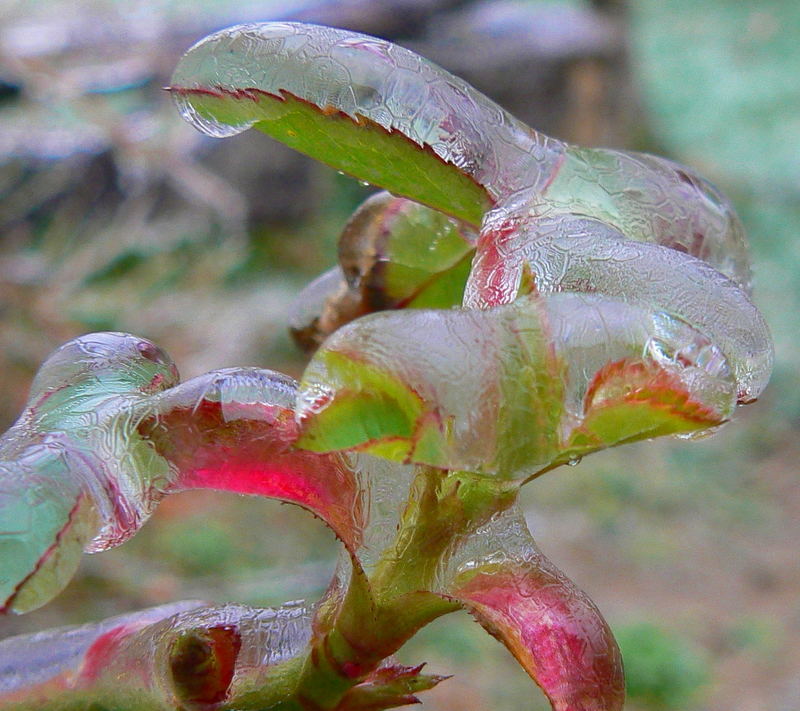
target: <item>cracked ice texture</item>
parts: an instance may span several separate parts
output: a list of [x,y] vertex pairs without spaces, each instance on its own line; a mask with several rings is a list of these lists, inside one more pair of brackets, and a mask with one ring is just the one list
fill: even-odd
[[[39,605],[63,585],[84,546],[97,551],[131,536],[166,492],[201,486],[268,495],[301,504],[321,516],[341,538],[356,562],[373,570],[400,520],[412,470],[378,463],[367,455],[321,456],[289,448],[296,441],[321,451],[362,448],[399,460],[508,476],[528,476],[603,446],[646,436],[714,427],[730,416],[736,402],[757,398],[770,372],[772,353],[768,329],[749,299],[750,269],[742,228],[725,196],[689,169],[661,158],[628,152],[574,147],[532,131],[460,80],[412,53],[382,40],[328,28],[278,23],[230,28],[199,42],[180,63],[171,88],[184,116],[204,132],[221,138],[257,124],[260,103],[306,104],[325,117],[349,116],[338,129],[356,133],[376,124],[391,138],[401,136],[480,186],[491,202],[478,238],[462,309],[377,314],[340,328],[324,345],[304,377],[295,421],[296,386],[289,378],[256,369],[229,369],[179,385],[170,359],[148,342],[123,334],[99,334],[69,343],[44,365],[22,418],[0,443],[0,553],[13,563],[0,574],[0,593],[5,607],[23,611]],[[621,666],[610,632],[592,603],[541,555],[515,512],[506,512],[476,532],[488,549],[468,537],[444,557],[436,590],[458,600],[507,645],[547,693],[556,709],[618,709],[622,703]],[[199,640],[223,657],[239,656],[242,633],[260,613],[228,607],[191,610],[165,621],[99,638],[113,645],[115,657],[85,678],[125,678],[133,658],[157,659],[165,641],[181,631],[202,630]],[[216,704],[236,674],[227,661],[207,686],[181,688],[195,700]],[[348,270],[327,278],[311,292],[314,311]],[[226,108],[220,120],[193,103],[205,95]],[[471,211],[452,208],[431,200],[446,213],[471,221]],[[164,665],[145,672],[165,690]],[[337,573],[343,584],[351,565],[349,557]],[[259,649],[251,639],[240,649]]]
[[352,551],[359,545],[362,521],[355,475],[341,455],[321,456],[292,449],[297,430],[294,418],[295,382],[287,376],[254,367],[213,371],[178,385],[178,370],[166,354],[148,341],[123,333],[98,333],[80,337],[62,346],[43,364],[34,381],[28,405],[0,442],[0,608],[23,612],[38,607],[59,591],[74,573],[83,550],[96,552],[124,542],[139,529],[165,494],[192,488],[212,488],[273,497],[306,507],[324,519]]
[[[90,705],[98,699],[108,698],[132,708],[176,709],[176,700],[187,705],[218,702],[243,687],[257,686],[275,665],[295,657],[309,643],[314,607],[292,601],[276,608],[254,608],[233,604],[215,605],[194,601],[186,601],[110,618],[101,622],[9,638],[0,642],[0,698],[5,705],[37,698],[41,702],[54,699],[66,703]],[[191,675],[188,686],[184,667],[175,661],[187,639],[194,647],[189,650],[197,654],[198,646],[205,644],[205,663],[192,666],[192,661],[203,661],[203,657],[187,657]]]
[[542,689],[556,711],[609,711],[623,707],[625,690],[621,656],[611,630],[590,598],[544,556],[534,541],[518,505],[496,514],[462,542],[444,560],[438,579],[442,590],[460,601],[482,626],[504,643]]
[[[656,392],[690,393],[697,407],[691,418],[686,410],[686,429],[712,426],[730,414],[735,404],[735,384],[724,358],[713,344],[679,319],[620,301],[593,295],[562,293],[518,302],[489,310],[416,310],[374,314],[348,324],[330,337],[304,373],[297,410],[305,421],[305,445],[318,449],[372,446],[374,451],[401,460],[420,462],[438,467],[521,477],[581,454],[576,438],[585,437],[596,408],[606,404],[593,396],[612,377],[604,371],[611,364],[641,365]],[[372,417],[344,422],[351,407],[372,408]],[[587,443],[589,449],[617,443],[610,439]],[[629,393],[623,390],[618,395],[622,401]],[[635,392],[636,382],[627,383]]]
[[728,200],[715,187],[688,168],[660,157],[623,151],[577,147],[552,139],[525,126],[463,81],[408,50],[379,39],[341,30],[291,23],[246,24],[221,31],[196,44],[182,60],[172,80],[174,94],[184,117],[205,133],[224,137],[257,123],[256,114],[244,112],[242,122],[196,111],[193,100],[204,91],[225,98],[232,106],[292,95],[326,113],[340,112],[354,119],[354,132],[364,118],[431,150],[445,163],[454,166],[485,188],[495,205],[484,220],[464,300],[465,307],[484,309],[516,300],[527,268],[538,293],[569,291],[598,294],[685,321],[697,334],[688,343],[704,336],[723,354],[736,380],[736,394],[741,403],[755,399],[766,384],[772,365],[772,345],[767,326],[749,299],[750,264],[742,226]]
[[[546,176],[563,150],[562,144],[528,128],[462,80],[404,48],[376,38],[334,28],[290,23],[256,23],[236,26],[211,35],[194,46],[181,61],[171,80],[173,88],[192,90],[210,88],[234,93],[249,90],[279,96],[283,91],[321,107],[331,107],[353,118],[363,115],[388,130],[400,132],[421,146],[429,146],[442,160],[459,168],[498,197],[520,187],[519,176]],[[195,112],[190,98],[177,91],[175,95],[184,116],[207,134],[224,138],[249,128],[255,121],[231,124],[214,121]]]

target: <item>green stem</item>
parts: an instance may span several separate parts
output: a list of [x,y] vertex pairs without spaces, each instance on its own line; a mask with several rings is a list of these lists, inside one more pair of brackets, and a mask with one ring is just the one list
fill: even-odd
[[427,467],[419,467],[395,542],[385,551],[369,581],[359,570],[354,570],[349,590],[333,613],[323,605],[317,623],[326,631],[313,642],[298,680],[297,695],[309,709],[336,709],[346,692],[360,682],[387,657],[395,652],[423,626],[437,617],[459,609],[459,605],[433,592],[440,584],[437,578],[444,558],[464,539],[495,514],[509,507],[516,500],[518,487],[516,483],[494,480],[464,472],[445,472]]
[[489,478],[463,471],[446,472],[429,467],[419,467],[395,542],[384,552],[371,581],[377,600],[394,599],[406,593],[421,590],[436,590],[438,585],[437,576],[443,560],[460,543],[495,514],[511,506],[517,497],[519,487],[517,483]]

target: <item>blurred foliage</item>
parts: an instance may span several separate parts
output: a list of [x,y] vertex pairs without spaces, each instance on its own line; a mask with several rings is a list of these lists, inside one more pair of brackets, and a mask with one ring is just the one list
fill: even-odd
[[763,659],[767,659],[778,652],[783,636],[780,629],[780,624],[777,620],[762,616],[748,616],[739,620],[726,631],[724,640],[733,650],[746,650],[755,651],[757,656]]
[[707,662],[686,641],[651,623],[639,623],[616,627],[615,633],[622,652],[625,665],[628,699],[634,703],[642,703],[653,709],[684,711],[708,679],[709,673]]

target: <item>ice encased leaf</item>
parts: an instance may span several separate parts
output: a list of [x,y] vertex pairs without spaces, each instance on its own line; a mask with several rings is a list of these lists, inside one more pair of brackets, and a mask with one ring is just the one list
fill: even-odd
[[[193,699],[187,698],[186,675],[193,681],[188,692],[196,691],[203,681],[223,684],[225,688],[206,691],[219,694],[219,699],[262,684],[274,666],[296,657],[307,645],[312,633],[311,624],[314,608],[299,602],[291,602],[276,608],[252,608],[236,604],[215,605],[199,602],[180,602],[108,619],[103,622],[9,638],[0,642],[0,701],[4,704],[51,700],[78,705],[100,699],[121,707],[134,699],[152,709],[174,710],[177,702],[191,703]],[[206,655],[196,653],[181,659],[182,644],[205,639],[224,642],[227,637],[236,643],[209,645]],[[225,666],[224,674],[215,674],[215,666]]]
[[24,612],[44,604],[68,582],[75,570],[83,548],[93,553],[124,542],[138,530],[166,494],[193,488],[213,488],[276,498],[304,506],[325,521],[352,551],[360,544],[362,521],[355,474],[341,455],[322,456],[293,449],[297,433],[293,407],[297,384],[290,378],[261,368],[218,370],[177,385],[178,373],[170,358],[149,341],[122,333],[97,333],[74,339],[57,350],[44,364],[35,378],[30,400],[19,419],[0,440],[0,609]]
[[622,660],[611,630],[590,598],[546,558],[535,544],[519,509],[516,505],[499,513],[465,539],[444,563],[439,579],[440,592],[461,602],[482,626],[506,646],[546,694],[555,711],[618,711],[623,708],[625,693]]
[[[701,407],[702,421],[681,418],[679,408],[670,426],[676,432],[714,426],[728,418],[735,404],[736,383],[723,357],[705,358],[715,347],[703,335],[677,319],[608,297],[564,293],[521,299],[510,305],[487,310],[420,310],[374,314],[347,325],[328,339],[312,360],[303,376],[297,409],[303,433],[299,443],[313,450],[363,449],[400,461],[412,461],[442,468],[487,472],[503,477],[526,477],[559,461],[571,448],[570,437],[591,413],[585,398],[594,377],[609,363],[625,360],[640,362],[654,375],[665,368],[673,375],[672,385]],[[616,441],[595,441],[589,450],[620,443]],[[627,432],[626,440],[635,439],[635,430]],[[644,426],[641,437],[652,436]]]

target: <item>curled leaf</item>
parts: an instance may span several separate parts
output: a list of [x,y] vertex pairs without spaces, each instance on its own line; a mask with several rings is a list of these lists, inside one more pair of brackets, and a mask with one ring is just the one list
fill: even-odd
[[[233,604],[215,606],[185,601],[80,627],[54,630],[43,635],[21,636],[0,642],[0,668],[15,670],[13,674],[3,674],[1,684],[10,677],[12,684],[0,685],[0,700],[5,708],[29,708],[35,701],[47,708],[86,708],[98,703],[111,707],[174,711],[178,708],[211,708],[227,699],[248,694],[249,690],[269,684],[280,665],[297,657],[310,641],[312,609],[295,602],[276,608],[255,609]],[[28,658],[52,660],[47,670],[35,671],[23,665],[17,655],[22,648]],[[276,688],[276,698],[283,692]]]
[[[383,41],[339,30],[288,23],[239,25],[208,37],[189,50],[176,69],[169,87],[184,117],[201,130],[215,136],[232,135],[253,126],[296,149],[349,174],[431,206],[476,225],[490,203],[481,174],[469,175],[455,162],[456,154],[437,132],[437,125],[463,121],[458,112],[440,115],[441,103],[426,100],[424,95],[451,90],[445,83],[447,75],[410,52]],[[463,102],[466,109],[485,99],[467,85],[454,78],[463,88]],[[382,103],[390,85],[399,90],[393,96],[404,98],[389,105]],[[359,72],[358,87],[352,87],[353,72]],[[426,106],[435,107],[435,113],[425,114]]]
[[176,386],[177,371],[171,360],[152,343],[127,334],[99,332],[69,342],[46,361],[35,380],[30,400],[18,422],[0,440],[0,609],[24,612],[42,605],[63,588],[75,572],[82,550],[98,551],[123,542],[139,529],[165,494],[192,488],[210,488],[271,497],[302,505],[325,521],[353,552],[359,546],[363,519],[356,476],[342,455],[317,455],[292,448],[297,435],[293,406],[297,384],[288,377],[255,368],[217,371]]
[[462,603],[482,626],[505,645],[546,694],[555,711],[620,711],[623,707],[625,689],[621,656],[610,629],[592,601],[544,556],[536,546],[518,509],[513,508],[478,530],[454,557],[443,582],[443,592]]
[[529,270],[538,293],[573,292],[602,294],[682,319],[709,339],[724,355],[736,379],[738,396],[743,401],[753,400],[766,385],[772,365],[772,342],[767,325],[741,285],[697,257],[656,243],[657,233],[648,234],[651,241],[635,241],[607,224],[578,215],[544,213],[515,224],[507,214],[502,224],[494,224],[500,216],[491,216],[484,228],[465,297],[465,305],[477,309],[513,301],[525,269]]
[[0,643],[0,701],[5,705],[36,699],[56,698],[75,686],[92,683],[99,675],[104,664],[112,658],[121,641],[136,631],[185,611],[202,607],[205,603],[197,601],[182,601],[109,618],[101,622],[77,626],[65,627],[3,639]]
[[467,581],[455,588],[453,597],[460,600],[482,626],[507,646],[520,663],[547,695],[555,711],[616,711],[623,708],[624,692],[621,658],[610,630],[589,598],[552,566],[540,561],[535,564],[485,566],[469,575]]
[[[662,158],[623,151],[574,147],[528,129],[459,79],[410,52],[384,41],[350,32],[290,23],[241,25],[215,34],[190,49],[176,71],[172,87],[184,117],[205,132],[223,137],[255,125],[287,143],[365,179],[477,225],[487,202],[472,200],[476,211],[462,209],[467,192],[442,176],[436,180],[452,195],[450,199],[429,184],[435,168],[424,161],[436,155],[447,169],[485,189],[493,208],[484,217],[464,301],[466,307],[485,309],[513,302],[522,294],[568,291],[603,294],[688,323],[723,353],[737,380],[737,398],[743,403],[757,398],[772,368],[772,345],[766,325],[749,300],[750,266],[742,227],[726,197],[692,170]],[[366,129],[378,126],[394,139],[404,136],[419,162],[413,165],[372,150],[384,145]],[[294,101],[315,119],[311,124],[288,128],[287,116],[295,113]],[[387,451],[409,453],[407,443],[386,444]],[[375,399],[377,418],[386,418],[384,398]],[[396,176],[396,167],[417,183],[412,187]],[[365,157],[372,165],[354,166]]]
[[369,197],[348,221],[339,239],[339,266],[309,284],[298,297],[289,321],[292,336],[304,350],[314,350],[331,333],[355,318],[379,310],[410,308],[448,308],[460,305],[474,249],[475,234],[452,219],[412,201],[382,192]]
[[[109,473],[116,463],[106,449],[96,449],[93,445],[106,446],[105,431],[96,424],[101,412],[110,414],[137,398],[146,397],[177,382],[177,372],[171,360],[152,343],[128,334],[100,333],[69,341],[47,359],[34,380],[28,404],[17,422],[0,440],[0,610],[24,612],[42,605],[65,585],[76,569],[82,549],[95,537],[117,537],[113,526],[128,527],[149,504],[143,501],[138,509],[127,506],[124,487]],[[158,476],[157,468],[147,476]]]
[[292,406],[296,385],[292,379],[270,371],[252,368],[215,371],[186,382],[142,403],[136,412],[136,432],[171,468],[168,492],[199,488],[209,488],[275,498],[300,505],[322,518],[352,551],[358,546],[363,517],[358,498],[358,483],[346,460],[340,455],[320,456],[293,448],[297,433]]
[[[726,420],[735,404],[735,383],[720,352],[705,338],[682,321],[606,297],[559,294],[546,297],[531,296],[492,310],[421,310],[375,314],[346,325],[329,338],[308,365],[300,387],[298,415],[302,430],[300,445],[315,451],[362,449],[394,460],[522,478],[570,459],[579,444],[582,453],[653,435],[708,429]],[[598,411],[600,404],[589,389],[610,364],[622,360],[639,365],[630,370],[640,381],[628,384],[638,395],[613,410],[618,427],[601,427]],[[672,398],[671,415],[654,425],[666,397]]]

